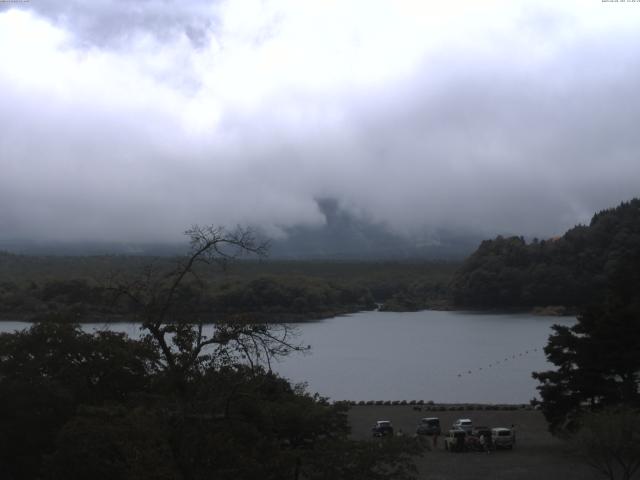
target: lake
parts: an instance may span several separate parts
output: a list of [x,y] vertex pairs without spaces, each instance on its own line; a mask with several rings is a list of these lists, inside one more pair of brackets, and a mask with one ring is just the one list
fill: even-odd
[[366,312],[300,325],[301,341],[312,345],[312,353],[305,357],[286,359],[278,365],[277,371],[294,381],[309,381],[309,389],[338,400],[432,400],[436,402],[526,403],[537,394],[531,372],[551,368],[542,351],[554,323],[570,325],[576,322],[574,318],[544,317],[527,314],[494,314],[439,311],[422,311],[407,313],[383,312]]
[[[404,313],[372,311],[298,324],[299,343],[312,346],[310,353],[293,355],[274,364],[274,369],[295,383],[307,381],[310,392],[317,392],[334,400],[421,400],[448,403],[526,403],[537,395],[536,383],[530,372],[553,368],[546,361],[543,351],[553,324],[572,325],[576,319],[568,317],[546,317],[527,314],[508,314],[430,311]],[[137,336],[139,332],[138,324],[112,324],[110,328]],[[21,322],[0,322],[0,331],[11,331],[29,326]],[[88,324],[83,327],[89,330],[104,328],[105,324]]]

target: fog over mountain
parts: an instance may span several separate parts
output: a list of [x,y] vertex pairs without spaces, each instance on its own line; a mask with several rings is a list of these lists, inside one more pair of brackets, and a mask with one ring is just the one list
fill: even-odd
[[455,232],[432,229],[410,234],[399,234],[391,230],[383,224],[373,222],[366,219],[354,217],[349,211],[342,209],[335,199],[318,199],[318,206],[325,218],[325,223],[322,227],[308,226],[295,226],[286,229],[285,236],[271,241],[270,255],[275,258],[358,259],[364,260],[381,259],[410,259],[425,258],[435,260],[460,260],[475,250],[482,239],[469,232]]
[[349,1],[300,2],[283,0],[173,2],[166,0],[84,2],[42,0],[0,5],[0,244],[176,244],[190,224],[252,224],[274,239],[274,253],[296,255],[298,251],[314,255],[422,250],[504,233],[543,237],[560,234],[598,211],[640,194],[638,115],[640,111],[640,4],[590,0],[455,2]]
[[[342,209],[336,199],[317,199],[318,207],[325,218],[323,225],[298,225],[286,228],[283,234],[271,239],[261,228],[255,229],[258,237],[269,242],[268,257],[272,259],[299,260],[419,260],[454,261],[463,259],[475,250],[483,238],[470,232],[451,231],[430,229],[409,235],[396,233],[383,224],[352,215],[348,210]],[[108,254],[154,256],[181,255],[188,249],[186,238],[179,242],[119,242],[63,240],[59,241],[24,239],[12,240],[0,238],[0,250],[18,254],[55,255],[103,255]]]

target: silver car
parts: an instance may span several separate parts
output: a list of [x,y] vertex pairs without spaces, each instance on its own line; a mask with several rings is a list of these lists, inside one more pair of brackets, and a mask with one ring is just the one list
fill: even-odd
[[471,434],[473,430],[473,424],[471,420],[467,418],[460,418],[462,419],[457,419],[453,424],[452,428],[457,429],[464,430],[467,434]]

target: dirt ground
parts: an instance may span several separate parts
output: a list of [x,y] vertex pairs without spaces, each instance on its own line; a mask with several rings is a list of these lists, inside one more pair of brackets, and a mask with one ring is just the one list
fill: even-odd
[[507,427],[515,425],[517,442],[514,449],[493,451],[489,454],[478,452],[452,453],[444,450],[443,436],[439,438],[438,447],[428,452],[416,462],[420,472],[419,479],[442,480],[474,480],[479,479],[502,480],[512,479],[525,480],[587,480],[603,478],[595,470],[581,463],[580,459],[570,452],[564,442],[549,435],[544,417],[539,411],[522,409],[514,410],[485,410],[427,411],[423,406],[420,412],[412,406],[372,406],[352,406],[349,415],[353,437],[360,439],[371,438],[371,428],[376,420],[391,420],[396,430],[401,429],[405,435],[413,435],[420,418],[433,416],[440,418],[443,435],[456,418],[470,418],[476,426]]

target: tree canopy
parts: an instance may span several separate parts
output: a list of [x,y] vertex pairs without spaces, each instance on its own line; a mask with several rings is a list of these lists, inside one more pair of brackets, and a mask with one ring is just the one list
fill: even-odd
[[550,424],[552,431],[569,430],[574,429],[581,413],[585,411],[597,410],[605,406],[622,404],[640,407],[640,397],[638,393],[640,365],[640,318],[639,311],[626,305],[618,305],[611,298],[604,307],[590,307],[578,316],[578,322],[572,327],[555,325],[545,350],[548,359],[558,369],[532,374],[541,383],[538,389],[540,393],[542,410]]
[[[640,249],[640,199],[634,199],[615,208],[596,213],[588,226],[577,226],[568,231],[561,237],[545,240],[534,240],[528,243],[521,237],[500,237],[482,242],[478,249],[465,261],[454,277],[450,285],[453,302],[460,306],[500,308],[558,305],[581,308],[595,301],[603,301],[609,279],[614,275],[620,275],[628,259],[639,255]],[[632,275],[627,272],[625,278],[629,288],[640,289],[638,274]]]
[[640,252],[627,252],[624,261],[611,261],[608,274],[608,285],[605,291],[605,299],[601,302],[597,301],[582,310],[575,325],[569,327],[556,325],[545,350],[548,359],[558,369],[532,374],[542,383],[538,388],[542,398],[542,408],[552,430],[572,429],[578,427],[580,415],[584,412],[598,410],[608,406],[640,407],[640,293],[638,280],[640,272]]

